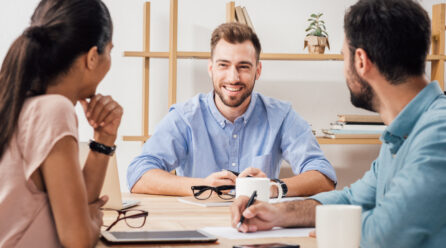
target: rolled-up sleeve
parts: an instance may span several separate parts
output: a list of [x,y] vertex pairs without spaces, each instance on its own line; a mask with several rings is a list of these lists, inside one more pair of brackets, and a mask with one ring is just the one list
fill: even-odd
[[336,184],[337,180],[335,170],[325,157],[320,147],[307,122],[297,115],[297,114],[294,110],[290,109],[283,123],[281,130],[281,148],[284,159],[291,165],[294,173],[299,174],[307,171],[314,170],[321,172]]
[[333,191],[320,193],[315,195],[309,198],[316,200],[322,204],[347,204],[358,205],[362,206],[364,210],[371,209],[375,207],[376,199],[377,167],[377,160],[372,163],[371,169],[365,173],[363,177],[349,187],[346,187],[342,190]]
[[171,171],[180,166],[181,161],[184,161],[188,153],[187,146],[189,130],[187,124],[181,117],[177,111],[173,108],[163,119],[159,124],[152,137],[145,142],[141,154],[134,159],[127,168],[127,178],[129,190],[131,190],[135,183],[140,179],[143,174],[152,169],[159,169],[167,171]]

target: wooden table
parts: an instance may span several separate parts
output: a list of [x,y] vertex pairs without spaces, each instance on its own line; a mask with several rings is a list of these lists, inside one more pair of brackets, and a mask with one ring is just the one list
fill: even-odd
[[[125,221],[120,221],[117,225],[113,227],[111,231],[125,231],[148,230],[190,230],[213,226],[230,226],[230,214],[229,207],[204,207],[178,202],[177,197],[165,196],[161,196],[138,194],[124,194],[125,198],[139,199],[142,203],[138,206],[133,209],[142,209],[150,212],[145,225],[139,229],[128,228]],[[296,237],[292,238],[275,238],[253,239],[234,240],[222,238],[218,238],[217,243],[191,244],[179,244],[127,245],[125,246],[119,245],[119,247],[209,247],[221,247],[230,248],[234,245],[239,244],[266,243],[275,242],[283,242],[293,244],[300,244],[300,248],[312,248],[317,246],[315,238],[305,237]],[[108,211],[104,211],[104,224],[108,224],[114,221]],[[108,247],[104,242],[100,240],[96,247]]]

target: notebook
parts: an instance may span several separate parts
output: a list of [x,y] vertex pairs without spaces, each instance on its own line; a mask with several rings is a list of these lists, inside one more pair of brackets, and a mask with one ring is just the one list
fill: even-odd
[[[116,153],[109,159],[109,164],[108,164],[104,182],[100,195],[108,195],[109,199],[107,203],[102,208],[109,209],[124,209],[135,206],[139,204],[139,200],[123,199],[120,187],[117,164]],[[87,142],[79,142],[79,154],[81,166],[83,166],[90,150]]]

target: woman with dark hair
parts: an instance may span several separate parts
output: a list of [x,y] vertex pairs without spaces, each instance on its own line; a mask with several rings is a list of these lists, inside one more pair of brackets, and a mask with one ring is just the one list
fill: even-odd
[[[55,247],[62,246],[91,247],[97,242],[102,222],[101,208],[108,197],[99,197],[109,157],[115,149],[114,145],[123,111],[121,106],[110,97],[95,93],[97,86],[111,67],[110,51],[112,47],[112,24],[110,15],[105,5],[99,0],[42,0],[37,7],[31,19],[31,25],[14,42],[7,53],[0,71],[0,247]],[[87,118],[94,131],[94,138],[91,142],[91,150],[82,171],[78,157],[78,127],[74,105],[79,101],[83,107]]]

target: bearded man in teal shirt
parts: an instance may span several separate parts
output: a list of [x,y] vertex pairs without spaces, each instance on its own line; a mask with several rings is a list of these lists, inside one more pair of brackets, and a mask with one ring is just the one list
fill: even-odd
[[379,113],[387,127],[381,138],[383,144],[377,159],[373,162],[370,170],[358,181],[342,190],[320,193],[304,201],[279,203],[274,205],[260,202],[246,209],[247,197],[241,197],[236,200],[231,208],[233,227],[237,225],[241,215],[245,216],[245,220],[239,231],[248,232],[269,229],[275,226],[314,226],[315,216],[315,207],[320,204],[347,204],[362,206],[362,230],[361,247],[444,247],[446,243],[446,213],[443,209],[446,205],[446,169],[446,97],[437,82],[428,82],[424,74],[426,57],[428,53],[431,35],[430,22],[427,12],[416,2],[411,0],[360,0],[347,11],[344,21],[345,38],[343,48],[346,79],[353,105]]

